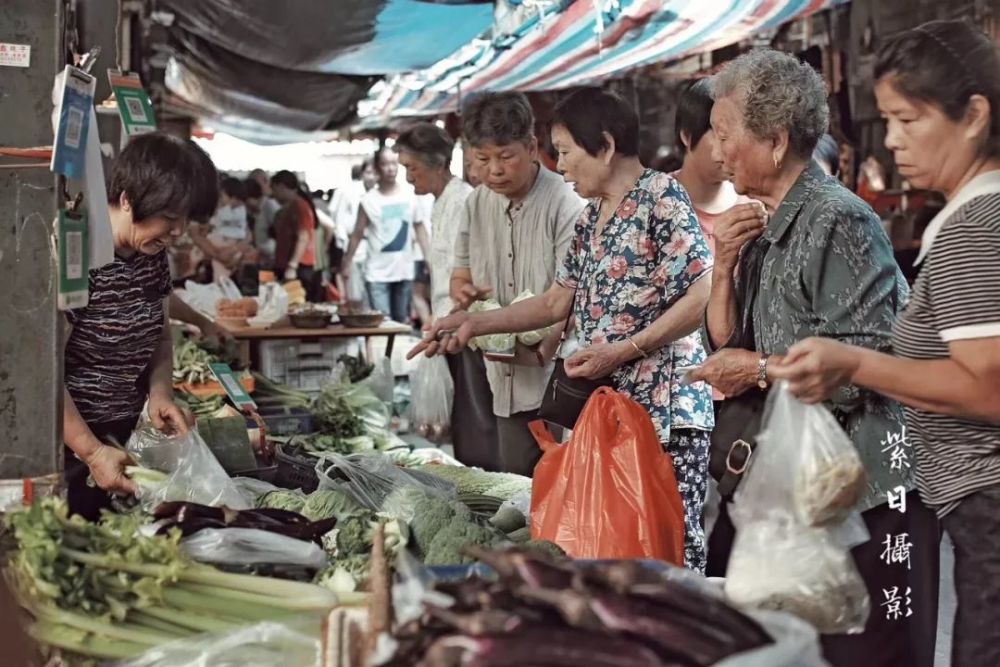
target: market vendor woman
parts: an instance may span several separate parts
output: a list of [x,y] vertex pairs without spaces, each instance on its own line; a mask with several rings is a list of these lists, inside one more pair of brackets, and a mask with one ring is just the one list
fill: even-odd
[[210,158],[193,143],[159,132],[134,137],[116,160],[108,192],[115,257],[112,263],[89,271],[89,305],[67,313],[69,330],[64,356],[64,412],[65,472],[70,510],[93,520],[110,503],[110,493],[133,493],[135,488],[124,472],[129,457],[109,443],[114,441],[125,445],[148,398],[148,414],[153,426],[165,432],[187,432],[187,415],[173,402],[171,337],[168,325],[167,299],[171,291],[171,280],[165,248],[183,232],[189,220],[205,220],[213,213],[218,199],[218,177]]

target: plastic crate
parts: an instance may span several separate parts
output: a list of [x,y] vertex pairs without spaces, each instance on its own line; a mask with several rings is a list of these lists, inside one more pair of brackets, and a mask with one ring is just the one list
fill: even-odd
[[290,455],[285,453],[282,445],[277,445],[275,453],[277,471],[273,483],[277,486],[289,489],[301,489],[306,493],[311,493],[318,488],[318,476],[315,469],[316,459]]
[[279,383],[308,392],[318,392],[327,383],[339,357],[345,354],[356,356],[363,346],[363,338],[303,338],[301,339],[273,340],[261,341],[259,345],[259,362],[260,372],[265,376]]

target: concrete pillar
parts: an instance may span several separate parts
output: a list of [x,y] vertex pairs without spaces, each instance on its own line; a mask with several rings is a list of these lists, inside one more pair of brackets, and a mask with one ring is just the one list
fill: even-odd
[[[8,167],[41,160],[0,157],[0,480],[51,474],[61,468],[61,397],[62,385],[60,331],[62,319],[56,308],[56,267],[52,225],[56,207],[55,178],[47,167]],[[52,144],[51,97],[54,75],[64,67],[62,0],[4,0],[0,5],[0,42],[31,45],[31,59],[29,68],[0,67],[0,147],[32,147]]]

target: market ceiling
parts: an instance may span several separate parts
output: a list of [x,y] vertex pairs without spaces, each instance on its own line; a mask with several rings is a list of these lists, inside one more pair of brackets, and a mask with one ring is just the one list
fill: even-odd
[[340,127],[355,117],[357,103],[366,97],[371,86],[382,76],[428,68],[488,30],[494,18],[491,0],[303,0],[280,2],[273,0],[157,0],[156,10],[174,19],[168,31],[169,58],[164,78],[173,108],[182,108],[227,130],[262,143],[281,143]]

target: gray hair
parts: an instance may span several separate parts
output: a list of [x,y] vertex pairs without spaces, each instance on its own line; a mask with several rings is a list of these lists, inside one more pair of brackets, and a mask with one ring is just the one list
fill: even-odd
[[407,151],[430,168],[438,169],[447,168],[450,163],[454,146],[454,142],[445,130],[430,122],[421,122],[411,127],[399,135],[394,146],[395,152]]
[[742,102],[744,126],[756,137],[763,140],[773,138],[783,129],[788,131],[790,152],[801,158],[810,158],[820,138],[827,132],[830,115],[825,84],[819,74],[811,67],[791,55],[770,49],[756,49],[740,56],[727,64],[713,78],[713,96],[715,100],[737,94]]
[[525,95],[519,92],[509,91],[505,92],[486,92],[473,98],[463,110],[464,137],[472,147],[478,147],[490,143],[500,146],[516,143],[529,144],[534,136],[534,116],[530,103]]

